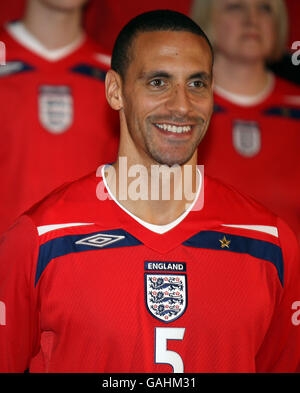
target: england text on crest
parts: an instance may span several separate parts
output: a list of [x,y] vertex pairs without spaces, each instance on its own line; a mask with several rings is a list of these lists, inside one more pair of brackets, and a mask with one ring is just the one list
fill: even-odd
[[261,136],[259,127],[258,123],[252,121],[236,120],[233,125],[233,144],[237,152],[243,156],[248,157],[252,157],[259,153],[261,146]]
[[66,86],[53,86],[45,85],[39,87],[39,118],[42,125],[50,132],[56,134],[62,133],[68,129],[71,125],[73,121],[73,99],[70,87]]
[[146,306],[151,315],[159,320],[168,323],[173,321],[182,316],[186,309],[187,305],[187,283],[186,274],[161,273],[157,272],[155,273],[145,273],[145,290],[146,294],[145,298],[146,302]]

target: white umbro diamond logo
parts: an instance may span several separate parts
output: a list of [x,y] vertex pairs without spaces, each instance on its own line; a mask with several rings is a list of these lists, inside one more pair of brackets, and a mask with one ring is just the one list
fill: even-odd
[[105,234],[97,234],[80,240],[75,243],[85,245],[97,247],[101,248],[121,240],[125,239],[125,236]]

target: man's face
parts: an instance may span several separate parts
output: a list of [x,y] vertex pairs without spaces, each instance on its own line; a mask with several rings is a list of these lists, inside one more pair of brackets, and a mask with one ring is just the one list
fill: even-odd
[[204,136],[212,113],[213,102],[212,85],[212,62],[210,49],[204,38],[188,32],[157,31],[141,33],[135,38],[131,50],[132,58],[124,77],[122,94],[123,98],[123,112],[130,135],[141,157],[146,156],[158,163],[171,166],[175,164],[182,165],[191,159],[198,145]]

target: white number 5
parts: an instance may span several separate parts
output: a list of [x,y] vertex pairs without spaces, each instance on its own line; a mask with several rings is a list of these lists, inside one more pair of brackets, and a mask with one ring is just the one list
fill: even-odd
[[180,355],[176,352],[167,350],[167,340],[182,340],[185,332],[185,328],[169,328],[159,327],[155,329],[155,363],[160,363],[172,365],[174,373],[184,373],[184,366],[183,361]]

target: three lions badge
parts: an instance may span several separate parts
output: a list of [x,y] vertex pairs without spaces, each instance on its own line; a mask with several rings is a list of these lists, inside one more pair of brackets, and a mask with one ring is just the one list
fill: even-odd
[[187,307],[187,279],[186,274],[182,273],[186,271],[186,264],[183,262],[161,262],[145,261],[145,299],[147,309],[152,316],[161,321],[168,323],[177,319],[183,315]]
[[255,121],[248,121],[236,120],[233,125],[233,145],[238,153],[245,157],[252,157],[256,155],[260,151],[261,147],[261,135],[260,131],[259,126]]
[[64,132],[72,125],[73,121],[73,99],[70,87],[66,86],[44,85],[39,87],[39,95],[38,99],[39,109],[39,118],[41,123],[46,130],[54,134],[60,134]]

